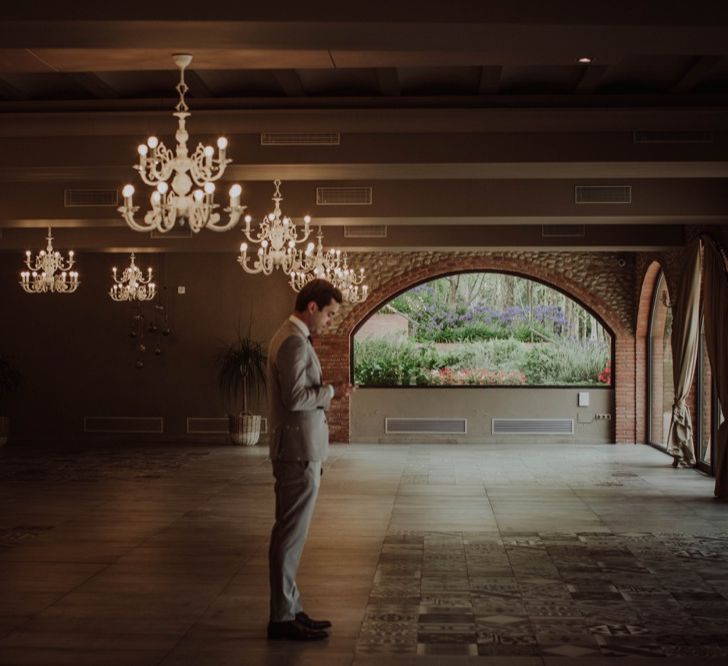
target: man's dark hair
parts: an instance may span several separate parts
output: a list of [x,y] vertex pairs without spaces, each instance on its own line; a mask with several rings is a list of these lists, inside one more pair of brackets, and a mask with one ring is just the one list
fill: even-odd
[[340,290],[326,280],[322,279],[315,279],[305,285],[298,294],[295,305],[296,312],[304,312],[311,301],[315,302],[320,310],[329,305],[333,299],[340,304],[343,302],[343,296]]

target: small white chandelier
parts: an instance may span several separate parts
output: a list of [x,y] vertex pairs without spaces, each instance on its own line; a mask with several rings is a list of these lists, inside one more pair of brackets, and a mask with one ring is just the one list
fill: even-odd
[[20,272],[21,279],[20,284],[27,293],[71,293],[75,291],[80,283],[78,279],[78,272],[70,270],[75,263],[73,250],[69,251],[68,262],[64,259],[60,252],[53,249],[52,242],[51,228],[48,227],[47,248],[41,251],[31,262],[31,251],[26,251],[25,264],[29,270]]
[[331,281],[334,285],[341,290],[344,300],[349,303],[354,304],[361,303],[367,299],[369,287],[365,284],[362,284],[365,278],[365,270],[362,266],[357,273],[355,269],[348,267],[348,259],[346,254],[344,254],[342,264],[335,269]]
[[368,297],[368,286],[362,284],[365,278],[363,267],[358,272],[348,266],[347,256],[337,249],[324,250],[322,241],[323,235],[320,227],[317,236],[318,241],[314,252],[314,246],[311,242],[304,253],[299,252],[289,276],[289,285],[298,293],[304,285],[316,279],[326,279],[341,291],[345,302],[353,304],[363,302]]
[[272,198],[275,203],[274,211],[268,214],[260,224],[259,230],[254,237],[251,233],[251,217],[246,214],[244,233],[249,242],[261,245],[257,251],[257,258],[249,265],[248,248],[247,242],[243,242],[240,247],[240,254],[237,260],[246,273],[263,273],[269,276],[275,268],[279,268],[287,275],[295,269],[298,251],[296,246],[306,241],[311,233],[310,223],[312,219],[307,214],[304,218],[304,228],[300,237],[297,228],[290,218],[282,215],[280,204],[282,197],[280,190],[281,180],[274,180],[275,192]]
[[117,267],[112,267],[112,276],[114,283],[108,292],[113,301],[148,301],[153,299],[156,294],[156,286],[152,279],[152,268],[148,267],[147,276],[145,279],[143,272],[135,263],[135,255],[131,252],[130,265],[124,268],[120,280],[117,276]]
[[299,280],[302,278],[296,276],[311,275],[306,281],[321,278],[326,279],[326,276],[332,273],[341,264],[341,251],[334,249],[325,250],[323,246],[323,233],[320,226],[316,236],[317,240],[316,246],[311,241],[304,252],[298,251],[294,260],[294,264],[290,274],[292,280]]
[[[229,192],[231,205],[223,211],[230,214],[228,222],[222,223],[218,212],[219,204],[214,203],[215,182],[221,177],[231,160],[226,158],[227,138],[221,137],[217,139],[218,157],[212,146],[199,143],[192,156],[188,155],[186,120],[191,114],[184,98],[188,88],[184,80],[184,72],[193,57],[187,54],[177,54],[172,56],[180,71],[180,81],[176,88],[179,94],[179,101],[173,114],[178,120],[178,127],[175,135],[177,145],[174,153],[154,136],[150,136],[145,144],[138,145],[139,163],[134,166],[145,184],[156,188],[150,195],[151,207],[141,223],[133,219],[139,207],[133,205],[134,186],[130,184],[125,185],[122,192],[125,203],[118,209],[129,226],[135,231],[144,232],[150,231],[169,232],[179,220],[182,225],[186,219],[191,231],[197,233],[203,228],[221,232],[229,230],[237,224],[245,208],[240,202],[242,187],[238,184],[233,185]],[[192,192],[193,184],[198,187]]]

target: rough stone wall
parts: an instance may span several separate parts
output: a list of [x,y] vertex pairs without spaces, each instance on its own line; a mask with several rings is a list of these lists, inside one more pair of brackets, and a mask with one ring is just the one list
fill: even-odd
[[[615,392],[614,438],[618,442],[635,442],[635,372],[634,315],[636,294],[635,285],[635,263],[632,255],[612,252],[584,252],[518,250],[514,251],[462,251],[362,252],[352,256],[351,264],[357,268],[364,266],[370,290],[369,298],[363,304],[343,306],[336,330],[330,335],[322,337],[316,346],[326,375],[333,381],[346,381],[350,379],[350,339],[357,327],[372,313],[397,294],[425,281],[453,273],[468,271],[490,271],[511,273],[538,280],[565,293],[591,310],[615,335],[615,362],[613,373]],[[338,400],[329,413],[331,441],[349,442],[349,400]]]

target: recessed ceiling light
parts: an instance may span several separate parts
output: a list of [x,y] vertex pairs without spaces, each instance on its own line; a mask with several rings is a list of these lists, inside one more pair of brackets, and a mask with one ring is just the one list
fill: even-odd
[[579,59],[578,57],[578,62],[582,64],[589,64],[592,62],[592,58],[590,57],[580,57]]

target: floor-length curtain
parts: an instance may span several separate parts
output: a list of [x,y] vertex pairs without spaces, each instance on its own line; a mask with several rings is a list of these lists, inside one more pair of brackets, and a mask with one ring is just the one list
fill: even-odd
[[[712,373],[716,386],[718,399],[724,414],[728,414],[728,276],[725,260],[718,246],[706,236],[704,250],[704,317],[706,345]],[[715,476],[715,497],[728,498],[728,417],[720,426],[717,436],[712,444]]]
[[701,239],[695,239],[687,248],[683,271],[673,306],[673,324],[671,336],[673,367],[674,400],[671,421],[667,441],[667,450],[674,458],[674,466],[680,464],[690,466],[695,464],[693,432],[690,411],[686,403],[686,399],[691,388],[696,366],[700,333]]

